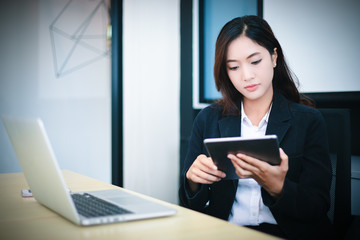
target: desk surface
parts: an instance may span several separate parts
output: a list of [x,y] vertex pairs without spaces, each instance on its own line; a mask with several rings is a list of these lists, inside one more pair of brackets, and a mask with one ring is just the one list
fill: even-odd
[[[142,197],[151,199],[176,208],[178,212],[175,216],[121,223],[87,227],[78,226],[63,218],[40,204],[33,198],[22,198],[20,193],[22,188],[27,190],[28,186],[22,173],[12,173],[10,174],[0,174],[0,239],[73,239],[155,239],[159,240],[164,239],[204,239],[208,240],[213,239],[277,239],[277,238],[243,227],[237,226],[224,221],[181,207],[158,200],[142,195]],[[63,171],[66,182],[72,192],[116,188],[118,187],[69,171]]]

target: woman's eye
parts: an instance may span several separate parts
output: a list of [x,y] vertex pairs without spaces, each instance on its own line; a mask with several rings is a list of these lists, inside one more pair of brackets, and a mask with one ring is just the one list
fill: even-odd
[[258,60],[250,63],[255,65],[261,62],[263,60],[261,59]]
[[235,67],[229,67],[229,70],[235,70],[239,68],[238,66],[233,66]]

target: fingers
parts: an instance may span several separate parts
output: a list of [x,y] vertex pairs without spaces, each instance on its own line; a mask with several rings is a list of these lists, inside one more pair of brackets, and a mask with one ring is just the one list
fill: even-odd
[[200,155],[194,162],[186,174],[186,178],[195,183],[210,184],[219,181],[226,176],[222,171],[218,170],[216,166],[211,159],[211,158],[206,157],[205,155]]
[[198,168],[189,169],[189,175],[192,181],[194,182],[206,184],[210,184],[221,180],[221,177],[211,174],[210,173]]
[[277,196],[281,195],[284,184],[285,179],[288,169],[288,157],[281,148],[279,149],[280,153],[281,163],[277,166],[273,166],[265,162],[243,154],[229,154],[228,156],[231,160],[235,168],[237,175],[241,178],[247,178],[251,177],[261,185],[269,194],[273,196]]
[[195,183],[207,184],[211,184],[215,182],[217,182],[221,180],[222,179],[211,175],[205,174],[202,173],[198,174],[194,172],[192,173],[190,172],[188,179]]
[[288,157],[285,153],[281,147],[280,149],[280,157],[282,161],[281,162],[280,166],[282,169],[282,170],[287,172],[288,170]]
[[219,178],[221,178],[225,177],[225,173],[217,169],[217,167],[214,163],[211,158],[209,158],[204,155],[200,155],[196,160],[196,165],[198,168],[198,169],[207,174],[215,176]]
[[228,156],[232,161],[235,168],[238,168],[239,171],[243,173],[240,175],[244,175],[244,174],[248,177],[250,177],[257,173],[260,170],[258,169],[262,169],[266,168],[266,163],[264,166],[264,163],[252,157],[239,153],[235,155],[231,154],[228,155]]

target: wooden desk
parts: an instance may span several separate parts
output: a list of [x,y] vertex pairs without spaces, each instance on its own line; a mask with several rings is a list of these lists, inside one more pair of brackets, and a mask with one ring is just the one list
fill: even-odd
[[[247,228],[234,225],[222,220],[217,219],[188,209],[164,202],[142,195],[141,196],[151,199],[176,208],[178,212],[175,216],[137,221],[105,225],[86,227],[78,226],[63,218],[40,204],[33,198],[22,198],[20,193],[22,188],[27,190],[28,186],[22,173],[13,173],[9,174],[0,174],[0,239],[21,239],[25,240],[36,239],[60,239],[62,240],[79,239],[154,239],[158,240],[165,239],[194,239],[198,240],[225,239],[277,239],[277,238]],[[72,192],[117,188],[117,187],[85,176],[68,171],[63,171],[64,176],[68,186]]]

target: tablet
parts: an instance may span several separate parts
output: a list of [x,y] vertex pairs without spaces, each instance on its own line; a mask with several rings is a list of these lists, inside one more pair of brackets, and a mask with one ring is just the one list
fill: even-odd
[[226,179],[237,179],[240,178],[236,175],[234,166],[233,166],[231,161],[226,157],[230,153],[235,154],[242,153],[267,162],[272,165],[279,165],[281,161],[280,157],[278,140],[276,135],[267,135],[263,137],[251,138],[237,137],[215,138],[209,138],[204,140],[204,144],[210,156],[216,165],[217,165],[218,169],[226,173]]

